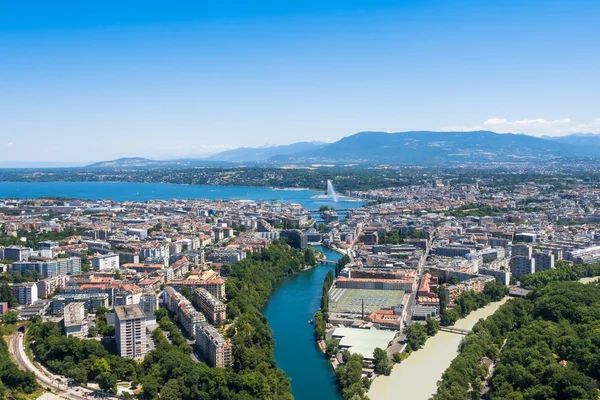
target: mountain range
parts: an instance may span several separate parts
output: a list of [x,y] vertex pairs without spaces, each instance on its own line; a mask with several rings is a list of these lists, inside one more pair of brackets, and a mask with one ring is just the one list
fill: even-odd
[[126,158],[92,164],[88,167],[121,168],[167,167],[236,165],[240,163],[253,164],[307,164],[311,163],[354,164],[410,164],[423,165],[439,163],[545,161],[556,158],[591,157],[600,159],[600,135],[592,134],[576,134],[559,137],[536,137],[523,134],[504,133],[500,134],[488,131],[452,132],[426,131],[415,131],[392,133],[376,131],[356,133],[333,143],[311,142],[300,142],[287,145],[256,148],[245,147],[226,151],[201,159],[155,160],[140,158]]

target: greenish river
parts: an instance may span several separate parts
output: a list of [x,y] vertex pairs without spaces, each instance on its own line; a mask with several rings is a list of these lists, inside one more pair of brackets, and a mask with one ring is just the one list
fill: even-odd
[[[275,340],[275,358],[279,368],[283,369],[291,380],[293,394],[296,400],[336,400],[343,399],[338,389],[335,375],[330,363],[319,349],[314,338],[313,332],[314,326],[308,323],[319,309],[322,292],[322,285],[327,272],[334,269],[333,265],[324,264],[287,278],[276,287],[262,312],[267,318],[272,329]],[[341,258],[340,254],[320,246],[314,248],[324,253],[327,259],[334,260]]]

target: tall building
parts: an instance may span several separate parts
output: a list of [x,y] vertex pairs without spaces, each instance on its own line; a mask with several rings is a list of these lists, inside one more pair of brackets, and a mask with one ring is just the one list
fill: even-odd
[[527,274],[532,274],[536,272],[536,263],[534,258],[530,257],[521,256],[511,257],[511,272],[513,276],[518,279]]
[[63,311],[65,335],[68,337],[73,336],[82,339],[86,338],[88,335],[88,323],[85,317],[86,304],[83,302],[74,302],[76,303],[71,303],[66,306]]
[[6,302],[0,302],[0,315],[1,315],[7,312],[9,308],[8,303]]
[[147,351],[147,344],[146,331],[145,316],[139,305],[115,306],[115,337],[120,356],[122,357],[140,359],[144,357]]
[[25,283],[16,284],[12,287],[13,291],[13,295],[18,299],[19,304],[24,305],[30,305],[38,300],[38,293],[37,286],[35,282],[27,282]]
[[522,244],[512,245],[512,257],[522,256],[523,257],[532,257],[532,247],[528,245]]
[[13,246],[4,248],[4,259],[9,260],[20,262],[23,261],[27,261],[32,252],[32,248]]
[[232,364],[232,344],[222,336],[217,329],[212,326],[207,324],[203,324],[198,328],[196,336],[196,347],[201,356],[207,363],[213,367],[222,368]]
[[194,302],[199,309],[212,324],[216,321],[224,321],[226,318],[226,305],[222,302],[210,294],[206,289],[202,288],[197,288],[194,293]]
[[540,272],[545,270],[555,268],[555,255],[551,252],[537,252],[533,254],[535,261],[535,268],[536,272]]

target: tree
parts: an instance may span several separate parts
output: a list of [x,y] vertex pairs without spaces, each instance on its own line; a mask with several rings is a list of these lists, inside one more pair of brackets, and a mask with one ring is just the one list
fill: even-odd
[[9,311],[8,311],[1,316],[2,323],[7,324],[13,324],[17,322],[18,320],[18,312],[13,310]]
[[190,288],[186,286],[184,286],[181,291],[181,293],[185,298],[191,302],[193,301],[193,294]]
[[329,339],[325,341],[326,345],[326,357],[330,358],[336,354],[338,350],[339,340],[335,339]]
[[376,374],[383,375],[388,375],[391,373],[393,365],[388,356],[385,350],[383,350],[380,348],[376,348],[373,353],[374,361],[374,369]]
[[426,327],[427,335],[429,336],[433,336],[438,332],[440,323],[436,320],[429,317],[426,321]]
[[100,388],[105,391],[112,393],[117,393],[117,380],[115,376],[109,372],[102,372],[96,379]]
[[412,350],[415,351],[419,349],[423,346],[427,339],[427,333],[425,327],[417,323],[412,323],[405,328],[404,333],[406,334],[408,347]]

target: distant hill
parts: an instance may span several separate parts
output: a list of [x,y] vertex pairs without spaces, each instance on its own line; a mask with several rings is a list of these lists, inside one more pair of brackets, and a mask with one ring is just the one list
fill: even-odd
[[588,151],[592,151],[598,153],[600,156],[600,134],[582,133],[578,133],[570,135],[554,137],[546,136],[542,137],[545,139],[561,143],[580,147],[587,148]]
[[322,142],[298,142],[288,145],[283,145],[259,148],[246,147],[225,151],[208,157],[207,160],[213,160],[235,162],[258,162],[265,161],[275,156],[306,152],[310,152],[328,145]]
[[91,164],[88,168],[177,168],[201,166],[205,167],[228,166],[238,166],[242,163],[258,166],[263,165],[323,163],[404,164],[413,164],[420,165],[446,163],[487,162],[545,161],[556,158],[595,157],[600,159],[600,135],[581,134],[558,137],[535,137],[523,134],[500,134],[488,131],[455,132],[416,131],[392,133],[373,131],[375,132],[360,132],[329,144],[318,142],[300,142],[288,145],[259,148],[242,148],[225,151],[203,159],[154,160],[143,158],[123,158]]
[[271,161],[300,163],[306,162],[417,164],[425,164],[451,162],[489,162],[524,161],[539,161],[559,157],[572,157],[589,156],[600,157],[600,152],[575,144],[566,143],[520,134],[500,134],[488,131],[454,132],[413,131],[396,133],[378,132],[361,132],[344,138],[336,142],[308,152],[301,152],[285,156],[274,156]]

